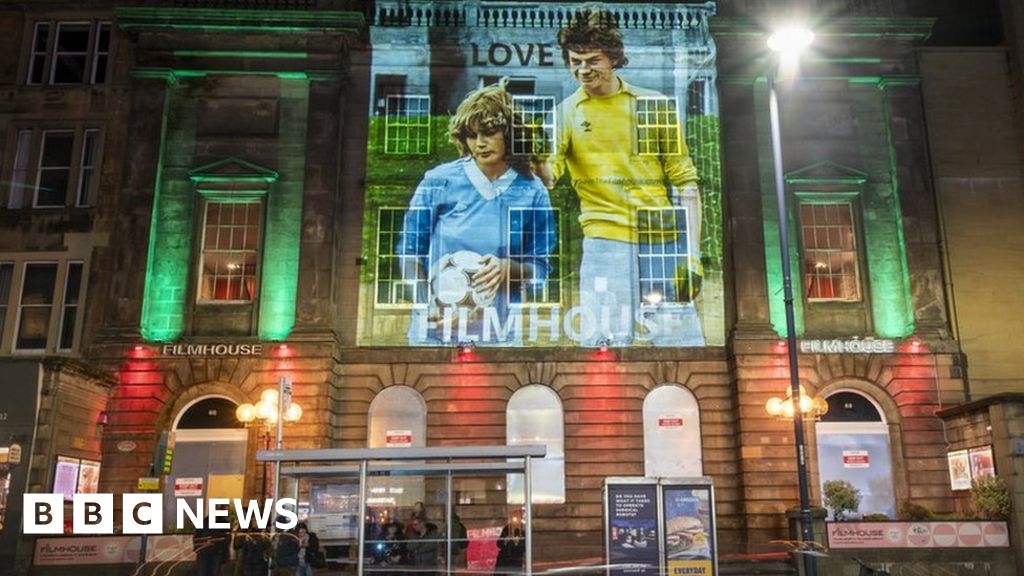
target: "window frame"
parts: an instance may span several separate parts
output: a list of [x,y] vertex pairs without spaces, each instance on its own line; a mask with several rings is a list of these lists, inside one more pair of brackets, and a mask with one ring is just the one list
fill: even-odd
[[[76,152],[79,145],[79,138],[76,130],[60,129],[43,129],[39,137],[33,198],[31,208],[36,209],[51,209],[64,208],[68,206],[68,194],[72,184],[75,180]],[[71,134],[71,150],[67,162],[67,179],[64,192],[64,202],[60,204],[40,204],[39,198],[41,188],[40,184],[42,180],[44,170],[50,170],[63,169],[63,167],[43,166],[47,140],[47,136],[52,134]]]
[[[386,94],[384,112],[384,154],[394,156],[408,155],[413,156],[422,156],[431,154],[432,132],[432,98],[430,94],[416,93],[402,93],[400,94]],[[405,150],[391,148],[391,135],[392,128],[418,132],[425,129],[425,133],[421,139],[411,140],[405,140]],[[396,109],[396,116],[391,114],[393,100],[406,103],[414,100],[425,101],[426,114],[422,116],[412,116],[405,113],[408,109],[408,104]],[[425,117],[425,122],[417,123],[408,122],[407,119]],[[414,142],[416,145],[415,150],[411,150],[408,144]],[[398,142],[403,142],[399,138]]]
[[[54,335],[54,319],[60,314],[54,314],[58,299],[58,285],[62,284],[62,263],[57,260],[47,260],[31,259],[23,262],[21,268],[22,274],[18,283],[17,304],[17,314],[11,344],[11,351],[15,354],[43,354],[51,350],[51,339]],[[47,305],[39,305],[35,304],[26,306],[24,302],[25,284],[28,278],[28,267],[34,265],[54,265],[54,284],[51,295],[51,302]],[[26,307],[35,308],[49,307],[49,316],[47,320],[45,343],[42,348],[19,348],[20,332],[24,318],[24,311]]]
[[[638,156],[680,155],[686,149],[683,137],[682,123],[683,115],[679,107],[679,99],[675,96],[657,95],[659,96],[636,96],[634,116],[636,122],[635,139],[635,151]],[[669,122],[652,124],[642,121],[642,114],[651,115],[667,114],[669,121],[674,116],[674,123]],[[664,102],[672,104],[664,110],[642,111],[641,104],[646,102]],[[667,137],[667,142],[674,143],[674,150],[662,150],[659,143],[665,142]],[[645,150],[644,142],[652,142],[656,144],[655,148]],[[654,138],[644,138],[645,130],[653,131]]]
[[[227,197],[203,194],[203,200],[199,217],[199,239],[196,266],[196,276],[194,305],[199,306],[255,306],[260,300],[262,260],[264,254],[263,245],[266,234],[266,203],[262,195],[256,195],[241,197]],[[255,259],[254,269],[252,273],[253,284],[251,300],[227,300],[203,299],[204,265],[206,254],[205,244],[206,238],[208,209],[211,204],[254,204],[258,206],[256,249],[253,250]],[[248,253],[244,250],[231,251],[231,253]],[[249,276],[244,274],[240,277],[244,281]]]
[[[688,205],[672,205],[663,207],[638,208],[636,212],[638,236],[642,237],[644,233],[639,227],[641,211],[653,212],[662,212],[670,210],[677,214],[682,210],[686,224],[686,244],[687,252],[683,254],[678,252],[655,254],[657,253],[644,254],[639,250],[642,242],[638,241],[636,255],[637,276],[635,285],[641,309],[655,309],[668,306],[694,306],[694,299],[681,300],[680,295],[676,294],[672,301],[667,300],[651,301],[644,298],[644,280],[654,283],[653,277],[647,278],[642,272],[643,268],[642,263],[645,256],[653,260],[660,257],[680,258],[684,255],[687,259],[687,274],[692,274],[695,270],[690,261],[695,259],[699,264],[698,233],[692,232],[699,229],[699,223],[694,220],[699,217],[699,212]],[[692,276],[688,286],[692,286]],[[668,280],[661,277],[661,281]]]
[[[807,306],[860,306],[867,303],[868,296],[865,289],[867,285],[863,276],[866,270],[865,253],[863,246],[865,246],[860,218],[861,211],[858,200],[859,194],[855,192],[842,193],[836,192],[826,194],[802,192],[798,191],[794,194],[796,198],[792,212],[792,216],[796,234],[799,269],[799,278],[801,295]],[[803,207],[808,205],[827,206],[844,205],[848,207],[851,218],[850,222],[854,244],[853,250],[856,269],[854,276],[856,284],[857,295],[855,299],[843,298],[811,298],[805,280],[805,257],[809,251],[804,239],[804,230]]]
[[[426,212],[432,217],[431,213],[433,209],[428,207],[418,207],[387,205],[377,208],[376,245],[376,256],[373,299],[375,309],[388,310],[409,310],[428,307],[430,297],[429,270],[424,270],[425,278],[412,281],[402,279],[402,269],[406,261],[414,264],[417,259],[424,258],[430,263],[432,247],[428,247],[427,253],[422,255],[404,255],[397,252],[396,248],[403,232],[405,217],[410,210],[420,210]],[[389,235],[395,237],[395,244],[385,253],[383,243],[382,215],[386,212],[393,212],[403,214],[399,221],[403,224],[397,230],[391,231]],[[382,255],[393,261],[395,268],[394,273],[398,276],[388,279],[383,278],[382,270],[384,270]],[[404,285],[413,292],[411,301],[404,301],[395,297],[395,290]],[[390,302],[380,302],[378,298],[380,282],[390,282],[387,293],[392,297]],[[422,283],[427,300],[423,302],[418,302],[418,288]]]
[[[115,46],[114,29],[112,21],[104,19],[63,19],[52,18],[38,20],[32,23],[28,49],[29,60],[25,70],[24,82],[25,86],[58,86],[63,87],[104,85],[108,83],[110,74],[110,58]],[[61,26],[86,25],[89,29],[81,82],[55,82],[57,57],[65,52],[58,52],[58,39]],[[37,39],[40,31],[44,26],[47,30],[47,37],[44,51],[39,51]],[[97,64],[101,56],[105,58],[107,65],[103,72],[103,78],[97,78]],[[104,28],[108,31],[108,43],[102,51],[100,43],[101,33]],[[34,81],[38,67],[37,60],[41,60],[42,68],[39,81]]]
[[[92,123],[77,123],[61,124],[48,122],[35,125],[16,123],[10,128],[11,135],[8,140],[11,153],[5,154],[3,165],[3,179],[7,183],[0,190],[5,196],[0,209],[15,210],[34,210],[87,209],[95,207],[99,201],[99,183],[103,160],[105,126]],[[42,173],[43,151],[47,134],[63,132],[73,134],[72,147],[67,184],[64,194],[64,203],[57,205],[39,205],[38,198],[40,177]],[[81,188],[85,146],[88,139],[93,133],[94,137],[93,159],[88,194],[90,201],[87,205],[78,203]],[[23,171],[24,181],[18,183],[18,171]],[[27,151],[21,147],[23,139],[27,144]],[[24,160],[24,166],[18,169],[19,160]]]

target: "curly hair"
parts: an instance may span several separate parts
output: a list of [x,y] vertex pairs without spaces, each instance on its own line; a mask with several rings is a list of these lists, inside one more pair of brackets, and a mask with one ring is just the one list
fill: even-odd
[[604,53],[612,62],[613,68],[617,69],[626,66],[629,61],[624,52],[624,46],[621,35],[617,27],[617,17],[605,10],[587,9],[576,14],[570,21],[568,26],[559,30],[557,37],[558,44],[561,49],[564,63],[569,66],[569,51],[580,52],[585,52],[597,49]]
[[473,155],[466,139],[482,131],[486,134],[502,131],[506,151],[504,160],[515,170],[526,177],[533,175],[529,155],[514,155],[512,143],[513,121],[513,98],[507,90],[508,78],[503,78],[498,84],[487,86],[470,92],[460,104],[449,122],[448,130],[449,140],[456,148],[462,158]]

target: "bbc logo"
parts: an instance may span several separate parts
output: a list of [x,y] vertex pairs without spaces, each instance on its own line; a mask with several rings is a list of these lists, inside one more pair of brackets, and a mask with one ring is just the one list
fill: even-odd
[[[112,534],[114,530],[114,494],[74,494],[72,506],[72,531],[76,534]],[[161,494],[123,494],[121,522],[123,534],[161,534],[163,526],[163,499]],[[24,534],[62,534],[64,530],[64,494],[24,494]]]

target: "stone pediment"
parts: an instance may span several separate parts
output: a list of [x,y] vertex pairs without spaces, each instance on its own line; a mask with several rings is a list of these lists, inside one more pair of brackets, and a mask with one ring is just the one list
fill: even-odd
[[218,183],[226,184],[237,183],[263,183],[268,184],[277,180],[279,176],[278,172],[269,168],[235,157],[229,157],[196,168],[188,172],[189,178],[198,186],[207,183],[213,184]]
[[822,185],[826,186],[843,185],[847,186],[854,185],[863,185],[868,179],[867,173],[829,161],[823,161],[786,173],[786,184],[795,185]]

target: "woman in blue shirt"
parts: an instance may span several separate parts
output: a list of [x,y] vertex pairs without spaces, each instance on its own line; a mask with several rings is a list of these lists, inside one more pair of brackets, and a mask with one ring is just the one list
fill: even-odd
[[549,255],[556,249],[557,231],[547,189],[531,169],[529,155],[512,155],[513,99],[501,84],[470,92],[449,122],[449,138],[459,151],[462,158],[428,170],[410,202],[396,252],[402,256],[410,256],[402,270],[404,278],[419,280],[420,291],[415,301],[427,305],[414,309],[408,335],[411,344],[439,344],[469,341],[485,344],[521,342],[522,317],[515,305],[531,301],[530,294],[545,283],[549,270]]

